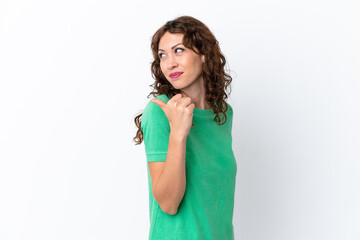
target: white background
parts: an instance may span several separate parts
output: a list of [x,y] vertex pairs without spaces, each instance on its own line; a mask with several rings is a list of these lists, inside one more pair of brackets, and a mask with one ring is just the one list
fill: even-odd
[[135,1],[131,2],[93,0],[39,1],[12,1],[0,2],[0,240],[99,239],[114,240],[147,239],[149,226],[147,173],[144,145],[136,146],[132,140],[136,132],[133,119],[146,106],[153,81],[150,71],[151,54],[150,39],[153,33],[167,21],[182,15],[190,15],[204,22],[217,37],[233,77],[232,92],[228,100],[234,109],[233,146],[238,166],[234,215],[235,240],[360,240],[360,95],[360,58],[359,7],[355,1],[304,0],[300,1]]

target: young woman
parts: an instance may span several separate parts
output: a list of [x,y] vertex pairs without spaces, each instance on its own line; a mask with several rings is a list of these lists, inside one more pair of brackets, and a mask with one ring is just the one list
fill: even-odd
[[225,91],[233,79],[225,71],[226,60],[221,51],[217,40],[208,28],[201,21],[189,16],[182,16],[166,23],[153,35],[151,44],[154,60],[151,66],[152,74],[155,80],[152,93],[155,98],[149,101],[143,113],[135,117],[135,123],[138,128],[134,141],[138,144],[144,141],[147,161],[149,192],[150,226],[149,240],[170,240],[174,239],[183,240],[233,240],[234,236],[232,220],[233,216],[235,184],[237,166],[232,147],[232,126],[233,112],[231,106],[224,101],[228,96]]

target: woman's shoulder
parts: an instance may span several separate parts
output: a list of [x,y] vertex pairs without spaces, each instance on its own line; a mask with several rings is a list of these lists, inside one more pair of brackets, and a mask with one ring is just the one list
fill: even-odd
[[227,119],[229,119],[231,124],[232,124],[233,116],[233,109],[231,105],[231,103],[230,105],[227,101],[226,103],[227,105],[227,110],[225,114],[226,114]]
[[148,119],[159,120],[163,119],[164,120],[166,119],[167,121],[167,118],[165,114],[158,104],[151,102],[152,99],[159,99],[165,102],[166,104],[169,100],[169,98],[165,95],[167,94],[161,94],[149,100],[144,110],[142,117],[142,121],[147,121]]
[[169,99],[167,95],[165,94],[160,94],[162,95],[158,95],[158,96],[154,98],[162,100],[166,103],[170,100]]
[[227,102],[228,110],[231,112],[233,112],[232,106]]
[[228,103],[230,102],[224,101],[223,103],[223,107],[227,109],[226,111],[226,115],[228,113],[232,114],[233,112],[232,106]]
[[157,111],[161,110],[162,112],[162,110],[159,106],[159,105],[150,101],[153,99],[159,99],[165,102],[166,104],[169,100],[169,99],[166,94],[162,94],[160,95],[159,95],[149,100],[148,101],[147,106],[146,104],[145,112],[146,110],[149,111]]

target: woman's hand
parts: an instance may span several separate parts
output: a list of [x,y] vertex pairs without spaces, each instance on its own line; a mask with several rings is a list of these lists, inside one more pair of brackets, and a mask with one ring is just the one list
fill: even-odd
[[182,94],[179,93],[174,96],[166,103],[159,99],[153,99],[150,101],[159,105],[159,106],[164,112],[169,121],[171,130],[173,132],[178,136],[187,137],[190,131],[192,124],[193,115],[193,111],[195,107],[195,103],[191,103],[191,97],[182,97]]

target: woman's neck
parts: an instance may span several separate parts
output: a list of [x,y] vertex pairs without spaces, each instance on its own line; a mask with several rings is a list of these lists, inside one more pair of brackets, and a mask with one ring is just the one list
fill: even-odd
[[190,97],[192,102],[193,103],[195,104],[195,108],[202,109],[210,109],[210,108],[205,99],[205,94],[204,92],[200,92],[200,94],[193,94],[186,92],[182,90],[181,89],[181,94],[184,96]]

